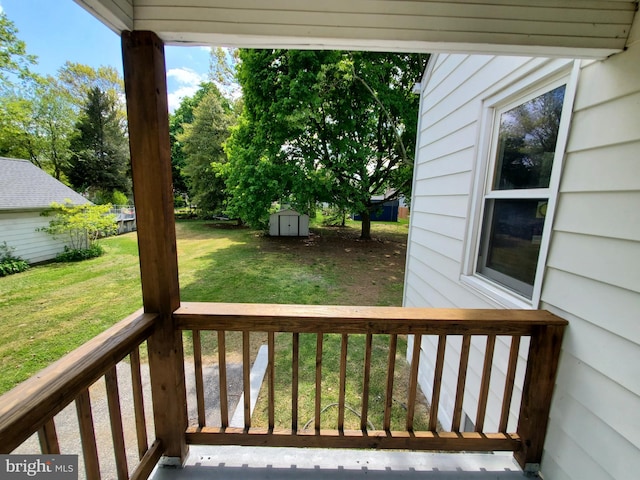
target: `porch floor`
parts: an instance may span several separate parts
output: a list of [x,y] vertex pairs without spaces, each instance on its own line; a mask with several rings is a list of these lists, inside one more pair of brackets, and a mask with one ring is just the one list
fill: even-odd
[[152,480],[195,480],[199,479],[228,480],[302,479],[309,480],[331,479],[335,480],[368,478],[401,479],[487,480],[492,479],[501,480],[524,479],[524,474],[515,462],[511,452],[489,453],[438,453],[386,451],[304,449],[298,448],[250,447],[228,446],[222,447],[192,446],[185,468],[157,467],[151,477]]

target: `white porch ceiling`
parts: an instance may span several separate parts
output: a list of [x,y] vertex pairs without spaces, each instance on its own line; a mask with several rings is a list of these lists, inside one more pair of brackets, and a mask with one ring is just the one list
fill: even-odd
[[217,45],[250,47],[363,49],[393,51],[456,52],[601,58],[624,49],[637,7],[637,1],[620,0],[251,0],[74,0],[119,34],[123,30],[152,30],[168,45]]

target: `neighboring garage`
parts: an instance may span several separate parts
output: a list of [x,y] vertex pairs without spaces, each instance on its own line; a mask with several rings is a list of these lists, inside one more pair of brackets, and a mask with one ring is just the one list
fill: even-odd
[[0,158],[0,244],[6,242],[8,246],[14,248],[13,254],[30,263],[37,263],[55,258],[57,254],[64,250],[65,243],[64,239],[56,239],[46,233],[37,231],[38,228],[46,227],[51,219],[40,215],[53,202],[63,203],[69,201],[74,204],[83,204],[89,201],[27,160]]
[[269,234],[272,236],[309,236],[309,216],[305,214],[301,214],[291,209],[285,209],[270,215],[269,228]]

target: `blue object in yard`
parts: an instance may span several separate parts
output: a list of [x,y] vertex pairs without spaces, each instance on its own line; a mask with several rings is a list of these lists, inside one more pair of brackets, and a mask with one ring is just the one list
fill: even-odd
[[[392,200],[379,205],[373,208],[371,215],[371,221],[382,221],[397,222],[398,218],[399,200]],[[353,217],[354,220],[361,220],[361,214],[354,214]]]

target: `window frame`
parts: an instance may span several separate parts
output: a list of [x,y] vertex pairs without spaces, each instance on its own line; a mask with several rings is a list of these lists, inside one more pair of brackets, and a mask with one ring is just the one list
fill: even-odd
[[[474,175],[475,179],[467,226],[465,254],[460,280],[462,284],[505,308],[522,308],[527,309],[538,308],[552,231],[561,175],[567,144],[580,66],[579,60],[558,65],[551,60],[534,74],[521,79],[483,99]],[[545,188],[494,190],[493,185],[497,159],[496,155],[501,114],[553,89],[566,84],[561,118],[549,186]],[[500,199],[546,199],[548,203],[536,269],[535,278],[531,293],[531,298],[479,272],[479,257],[485,222],[485,210],[489,200]]]

